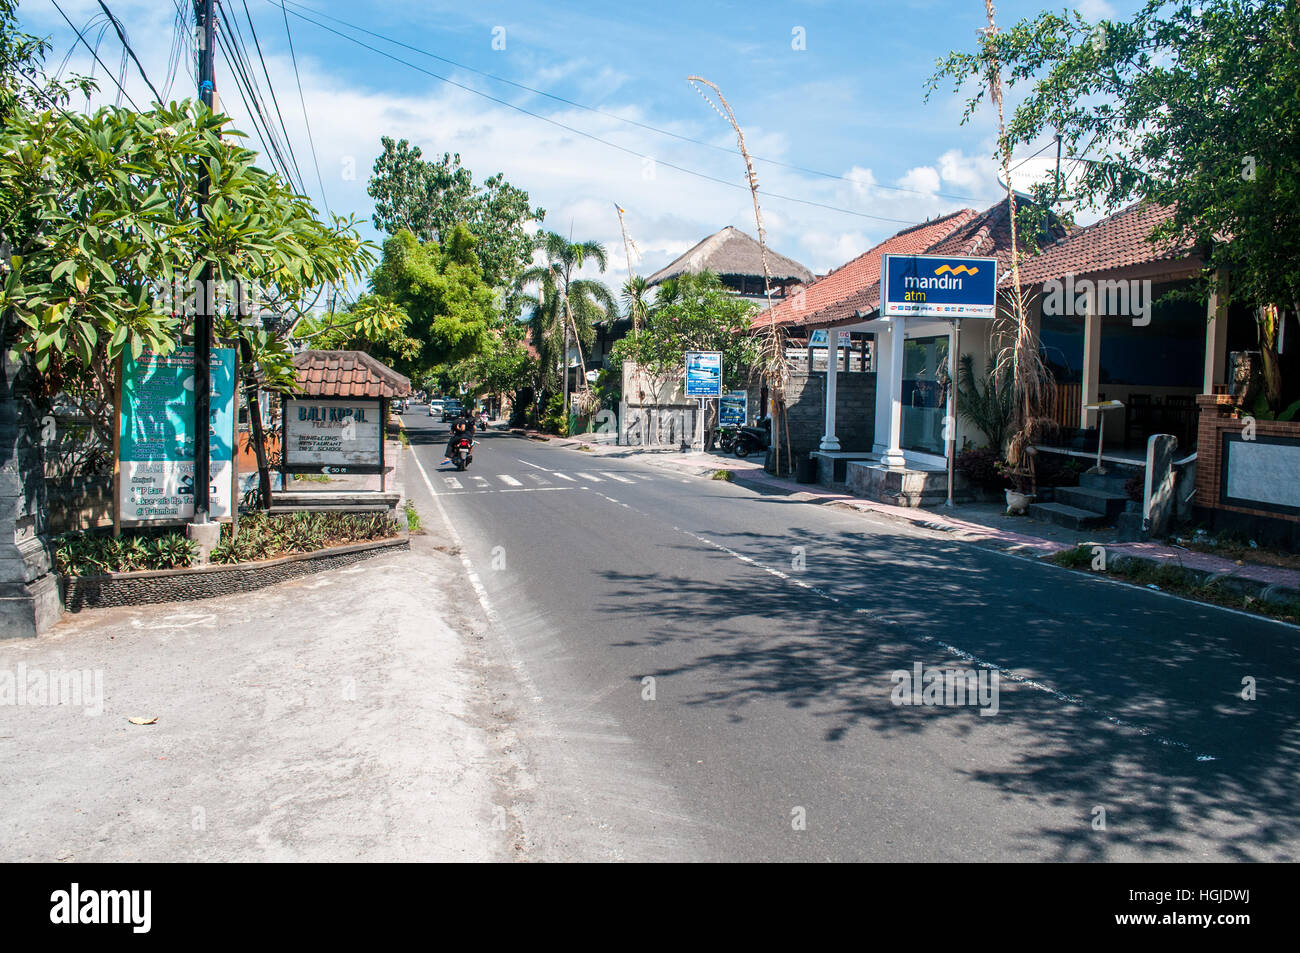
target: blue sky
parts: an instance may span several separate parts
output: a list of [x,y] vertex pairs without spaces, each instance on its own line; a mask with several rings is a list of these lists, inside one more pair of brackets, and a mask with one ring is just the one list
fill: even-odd
[[[548,211],[544,227],[608,245],[611,283],[620,284],[628,269],[613,203],[621,204],[638,251],[631,263],[640,274],[652,272],[714,230],[730,224],[754,234],[753,212],[733,133],[684,78],[695,72],[718,84],[736,112],[756,161],[770,246],[821,273],[853,257],[906,224],[965,206],[984,208],[998,197],[993,152],[994,116],[987,108],[965,127],[959,124],[963,99],[944,87],[925,103],[925,84],[937,58],[952,49],[971,49],[984,18],[983,0],[917,0],[771,3],[661,2],[612,6],[550,2],[444,3],[439,0],[302,0],[295,9],[316,20],[322,12],[471,68],[602,110],[603,114],[577,109],[365,35],[362,41],[470,88],[624,147],[619,151],[399,64],[290,15],[289,20],[322,182],[317,183],[279,0],[246,0],[308,192],[337,213],[356,213],[372,238],[365,184],[382,135],[409,138],[431,155],[457,151],[478,180],[500,171]],[[153,81],[176,98],[192,93],[192,81],[184,68],[168,72],[176,9],[166,0],[108,0]],[[19,15],[26,30],[51,36],[56,48],[48,64],[56,67],[76,40],[49,0],[23,0]],[[252,129],[220,53],[216,80],[226,109],[246,132]],[[1137,3],[1120,0],[1074,0],[1092,18],[1127,14]],[[1004,26],[1044,8],[1043,2],[999,2],[998,20]],[[94,0],[58,0],[79,28],[100,11]],[[237,20],[252,50],[244,0],[220,0],[228,18]],[[99,53],[115,72],[122,49],[109,31]],[[150,96],[133,68],[123,85],[142,104]],[[639,122],[720,148],[681,141],[621,120]],[[68,68],[88,73],[91,58],[79,48]],[[678,172],[666,162],[730,182],[730,186]],[[835,210],[780,200],[772,192],[833,206]]]

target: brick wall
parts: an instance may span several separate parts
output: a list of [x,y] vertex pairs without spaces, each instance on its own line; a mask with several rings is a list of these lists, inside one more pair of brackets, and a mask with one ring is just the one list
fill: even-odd
[[[1227,432],[1240,433],[1243,427],[1243,420],[1233,416],[1234,398],[1230,395],[1199,395],[1197,399],[1199,410],[1196,486],[1194,501],[1200,507],[1278,520],[1300,523],[1300,516],[1273,511],[1220,503],[1223,434]],[[1255,420],[1255,436],[1264,437],[1274,436],[1300,439],[1300,422]]]

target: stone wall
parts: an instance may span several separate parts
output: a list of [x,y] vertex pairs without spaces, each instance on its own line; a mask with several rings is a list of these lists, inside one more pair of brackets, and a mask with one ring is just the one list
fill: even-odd
[[64,582],[66,603],[70,611],[111,606],[128,606],[203,599],[256,590],[304,575],[342,567],[397,549],[409,549],[409,537],[403,537],[332,547],[310,553],[293,555],[248,564],[210,565],[186,569],[128,572],[89,577],[69,577]]
[[[872,449],[874,441],[876,389],[877,377],[875,373],[841,372],[837,374],[836,433],[842,450],[867,452]],[[825,427],[825,371],[792,374],[787,391],[787,417],[789,422],[791,447],[796,458],[819,448]]]
[[0,334],[0,637],[34,637],[57,620],[61,612],[56,578],[48,548],[43,457],[39,422],[42,416],[25,388],[34,369],[9,361],[8,344]]

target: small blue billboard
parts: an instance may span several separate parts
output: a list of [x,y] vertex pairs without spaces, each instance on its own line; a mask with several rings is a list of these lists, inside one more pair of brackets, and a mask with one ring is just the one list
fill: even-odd
[[685,397],[690,398],[717,398],[721,396],[722,369],[722,353],[717,351],[686,351],[685,356]]
[[722,396],[719,406],[719,425],[726,427],[738,427],[745,426],[747,422],[747,391],[732,391]]
[[886,255],[882,256],[881,273],[884,279],[881,297],[881,315],[891,317],[994,318],[996,309],[997,259],[916,255]]

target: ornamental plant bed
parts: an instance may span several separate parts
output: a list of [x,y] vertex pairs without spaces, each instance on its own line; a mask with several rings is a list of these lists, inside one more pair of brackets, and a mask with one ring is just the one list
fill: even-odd
[[410,545],[395,518],[386,514],[302,513],[286,514],[255,513],[242,518],[236,535],[229,524],[222,525],[220,541],[210,555],[211,565],[197,567],[195,545],[179,532],[140,531],[119,537],[77,533],[61,536],[55,543],[57,567],[64,580],[65,602],[70,610],[99,605],[126,605],[200,598],[255,589],[299,575],[353,562],[386,547]]
[[266,560],[229,564],[212,564],[181,569],[132,571],[92,576],[65,576],[62,580],[65,607],[74,612],[86,608],[139,605],[196,600],[256,590],[301,576],[349,565],[391,549],[409,549],[409,538],[403,536],[346,545],[329,546],[309,553],[296,553]]

